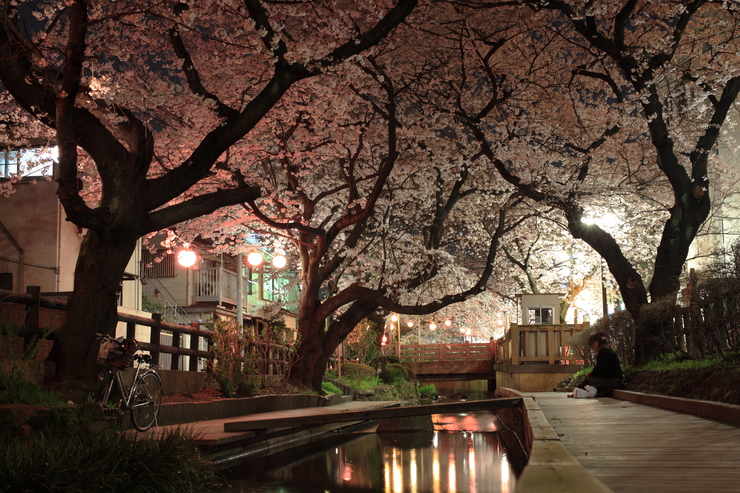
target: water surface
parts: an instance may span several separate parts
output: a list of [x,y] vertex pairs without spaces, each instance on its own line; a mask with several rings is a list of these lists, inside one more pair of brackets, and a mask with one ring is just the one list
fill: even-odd
[[505,452],[496,433],[500,426],[496,416],[488,412],[432,415],[436,430],[427,432],[375,433],[374,427],[357,432],[334,434],[329,439],[259,460],[249,462],[231,471],[229,478],[233,486],[220,490],[224,493],[264,492],[269,493],[338,492],[371,491],[381,492],[440,493],[450,492],[507,493],[514,491],[515,477]]

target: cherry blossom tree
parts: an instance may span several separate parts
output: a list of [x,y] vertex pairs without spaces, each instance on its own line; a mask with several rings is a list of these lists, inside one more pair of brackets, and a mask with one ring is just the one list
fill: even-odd
[[[618,285],[627,309],[638,320],[641,307],[651,301],[676,296],[689,247],[710,211],[708,168],[717,165],[712,151],[740,88],[737,53],[738,9],[734,3],[705,1],[647,2],[634,0],[581,2],[524,0],[519,7],[506,7],[507,27],[502,30],[501,7],[490,8],[484,3],[470,5],[478,14],[457,31],[461,44],[462,62],[439,92],[438,103],[455,102],[448,110],[456,113],[480,144],[480,151],[501,177],[530,200],[551,207],[566,220],[571,235],[588,243],[604,260]],[[646,259],[628,256],[618,236],[584,217],[600,217],[621,204],[628,204],[632,222],[637,214],[663,229],[656,244],[645,241],[654,273],[648,287],[637,265]],[[637,346],[643,359],[661,352],[651,334],[640,333]]]
[[[523,221],[520,217],[506,218],[522,200],[500,192],[496,209],[471,207],[485,193],[488,205],[500,178],[468,174],[469,164],[459,158],[457,136],[438,136],[438,123],[408,96],[427,64],[416,56],[411,35],[368,56],[354,67],[350,64],[343,69],[358,72],[344,84],[333,83],[322,88],[318,80],[303,95],[303,111],[291,120],[277,111],[256,160],[244,164],[241,174],[263,176],[264,195],[218,218],[204,216],[190,223],[194,231],[212,230],[219,237],[238,237],[251,231],[277,235],[290,241],[299,260],[301,283],[298,323],[300,341],[296,362],[291,373],[292,384],[319,390],[329,357],[358,324],[379,309],[412,315],[427,315],[483,292],[492,274],[494,260],[503,236]],[[484,251],[482,268],[473,272],[458,265],[461,247]],[[442,290],[428,290],[439,278],[452,285]],[[335,99],[316,97],[322,90],[338,95]],[[467,231],[467,243],[459,240],[461,230]]]
[[3,1],[4,20],[0,28],[0,78],[5,99],[23,111],[5,127],[21,125],[24,118],[41,122],[59,149],[58,194],[68,219],[87,231],[76,266],[74,290],[68,304],[67,318],[55,344],[59,387],[82,394],[94,386],[95,332],[112,332],[115,326],[117,294],[124,269],[140,237],[230,205],[252,201],[260,197],[260,189],[234,163],[250,155],[249,133],[269,120],[270,111],[279,103],[289,104],[299,83],[321,75],[331,78],[334,68],[384,42],[417,6],[417,0],[379,1],[330,1],[283,4],[256,0],[179,3],[129,0],[116,2],[75,0],[69,2]]

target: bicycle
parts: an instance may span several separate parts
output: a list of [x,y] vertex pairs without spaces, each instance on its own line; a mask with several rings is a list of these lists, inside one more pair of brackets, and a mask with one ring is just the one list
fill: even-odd
[[[155,370],[156,366],[151,364],[151,354],[137,354],[138,344],[135,339],[114,339],[109,336],[101,336],[97,363],[106,367],[98,374],[99,386],[96,395],[96,402],[105,412],[113,410],[122,416],[128,409],[134,427],[141,432],[148,430],[156,421],[162,398],[162,386],[160,377]],[[136,369],[130,385],[126,384],[122,371],[129,367],[132,362],[136,363]],[[109,406],[114,384],[117,384],[117,390],[120,394],[120,398],[114,407]],[[148,365],[142,373],[142,364]]]

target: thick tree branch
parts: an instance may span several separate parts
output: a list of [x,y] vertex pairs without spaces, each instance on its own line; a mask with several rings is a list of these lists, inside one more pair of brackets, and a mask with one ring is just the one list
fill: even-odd
[[222,190],[197,196],[183,202],[169,206],[149,214],[148,220],[143,227],[140,236],[152,232],[158,231],[175,224],[209,214],[220,208],[255,200],[260,196],[260,187],[245,187],[239,188]]
[[[179,27],[176,23],[169,31],[170,42],[178,58],[182,60],[182,68],[191,91],[195,94],[214,103],[214,111],[220,118],[225,119],[233,118],[238,116],[238,111],[225,104],[214,94],[209,91],[203,86],[199,73],[180,33]],[[175,9],[175,14],[178,18],[182,11],[190,8],[186,3],[179,3]]]

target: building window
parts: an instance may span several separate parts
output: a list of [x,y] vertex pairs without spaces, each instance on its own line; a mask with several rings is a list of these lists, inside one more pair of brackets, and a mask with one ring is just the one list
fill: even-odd
[[57,147],[51,148],[34,148],[15,150],[0,150],[0,179],[7,179],[17,175],[23,178],[41,178],[53,176],[54,164],[57,158]]
[[527,307],[529,325],[534,325],[538,324],[549,325],[553,323],[553,307]]
[[175,255],[162,250],[155,253],[144,250],[142,257],[141,277],[146,278],[172,278],[176,277],[175,266]]

